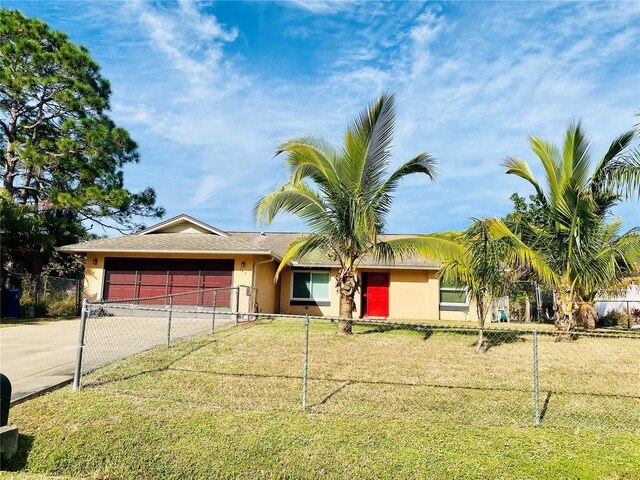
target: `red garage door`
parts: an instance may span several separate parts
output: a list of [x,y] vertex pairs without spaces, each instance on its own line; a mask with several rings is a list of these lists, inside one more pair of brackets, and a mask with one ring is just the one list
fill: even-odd
[[[142,259],[122,258],[105,258],[105,274],[104,297],[108,300],[121,300],[135,298],[146,298],[185,293],[174,297],[173,303],[177,305],[213,305],[215,294],[215,305],[223,307],[230,307],[231,292],[226,290],[192,293],[186,293],[206,289],[231,287],[234,260]],[[165,304],[167,300],[163,298],[146,300],[148,304]]]

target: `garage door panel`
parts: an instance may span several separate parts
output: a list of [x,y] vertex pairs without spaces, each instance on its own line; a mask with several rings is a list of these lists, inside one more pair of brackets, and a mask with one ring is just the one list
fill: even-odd
[[[227,308],[231,306],[231,291],[227,289],[230,288],[232,284],[232,278],[227,272],[213,271],[202,271],[202,283],[203,289],[220,288],[224,290],[217,290],[215,294],[215,303],[217,307]],[[213,305],[214,298],[214,294],[213,290],[208,292],[204,292],[203,305]]]
[[[141,284],[138,290],[138,294],[139,298],[155,297],[162,296],[166,295],[166,286],[143,285]],[[166,301],[165,297],[161,298],[156,298],[142,301],[141,304],[165,305]]]
[[197,288],[199,284],[199,272],[184,272],[174,271],[169,274],[170,278],[169,280],[172,285],[182,285],[189,286]]
[[[180,294],[205,289],[230,287],[232,283],[233,260],[199,260],[177,259],[147,259],[117,258],[107,257],[105,261],[105,298],[112,300],[161,296],[168,294]],[[201,292],[197,294],[180,295],[174,298],[174,305],[206,305],[211,306],[213,302],[213,292]],[[230,306],[231,291],[219,291],[216,295],[216,305],[224,307]],[[165,299],[155,299],[142,302],[149,304],[165,304]]]
[[136,298],[135,285],[117,285],[110,284],[108,286],[106,298],[110,300],[117,299],[115,300],[129,299]]
[[114,284],[136,284],[136,272],[110,271],[107,274],[107,282]]
[[139,282],[142,284],[157,285],[166,285],[167,279],[167,272],[143,271],[139,271],[138,274]]
[[[231,301],[231,290],[217,290],[215,293],[215,306],[220,307],[227,308],[231,306],[230,299]],[[206,291],[202,293],[202,305],[207,306],[214,306],[214,291]]]
[[216,272],[202,271],[201,273],[204,286],[212,287],[223,286],[231,286],[231,275],[229,275],[229,272]]
[[200,295],[196,293],[188,293],[190,292],[194,292],[195,288],[188,286],[180,286],[172,285],[170,288],[170,294],[179,294],[173,298],[173,305],[198,305],[202,302],[198,302]]

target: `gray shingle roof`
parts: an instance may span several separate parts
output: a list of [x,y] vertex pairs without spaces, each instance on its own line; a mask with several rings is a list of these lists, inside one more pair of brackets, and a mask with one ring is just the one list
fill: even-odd
[[246,243],[243,239],[236,236],[221,236],[213,234],[179,233],[156,233],[148,235],[128,235],[120,237],[108,238],[59,247],[61,251],[69,253],[99,252],[103,251],[112,252],[139,252],[220,253],[250,253],[259,254],[268,253],[252,244]]
[[[178,253],[191,254],[195,253],[208,254],[248,254],[273,255],[278,260],[282,259],[290,244],[303,233],[283,232],[224,232],[227,236],[203,233],[164,233],[159,232],[143,235],[127,235],[119,237],[101,239],[60,247],[59,250],[66,253],[109,252],[136,253]],[[396,260],[396,262],[385,266],[399,268],[439,268],[439,264],[420,257],[410,257]],[[321,254],[298,264],[308,266],[338,266],[337,262],[331,260],[328,255]],[[360,264],[360,268],[381,266],[367,255]],[[381,239],[404,238],[416,235],[387,234],[380,237]]]
[[[280,259],[283,257],[289,246],[294,240],[305,233],[277,232],[225,232],[231,236],[239,237],[246,241],[266,250],[270,250],[272,254]],[[441,266],[438,262],[425,260],[424,258],[411,256],[406,258],[398,259],[392,265],[397,267],[418,268],[438,268]],[[320,255],[314,258],[310,258],[299,264],[309,266],[338,266],[337,262],[331,260],[328,256]],[[366,255],[360,264],[360,268],[381,266],[374,259]],[[407,234],[386,234],[379,237],[382,241],[397,238],[404,238],[418,236]]]

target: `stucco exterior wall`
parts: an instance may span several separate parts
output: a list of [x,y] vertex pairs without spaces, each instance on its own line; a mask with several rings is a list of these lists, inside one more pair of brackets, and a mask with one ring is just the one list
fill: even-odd
[[443,320],[459,321],[472,322],[477,322],[477,315],[475,312],[475,305],[468,305],[470,306],[463,310],[440,310],[440,319]]
[[[90,301],[95,301],[101,299],[104,279],[104,254],[87,253],[85,275],[83,285],[83,297]],[[94,260],[96,263],[94,266]]]
[[436,271],[422,270],[390,270],[389,305],[389,311],[391,319],[406,320],[410,319],[427,320],[433,320],[438,319],[439,297],[439,283],[435,276]]
[[[118,253],[87,253],[84,283],[84,297],[91,301],[100,300],[103,295],[105,257],[152,258],[234,259],[234,268],[232,279],[232,286],[255,286],[258,290],[258,305],[261,313],[279,313],[297,315],[312,315],[339,316],[339,296],[336,289],[335,278],[338,268],[330,268],[330,305],[325,306],[307,305],[291,305],[291,292],[292,270],[287,267],[281,274],[277,285],[273,281],[277,265],[277,261],[256,265],[256,278],[253,284],[253,273],[254,263],[270,259],[266,256],[256,255],[218,255],[196,254],[191,255],[163,253],[138,253],[134,254]],[[436,270],[368,269],[361,272],[388,272],[390,276],[389,297],[389,308],[390,318],[394,320],[409,320],[426,321],[439,319],[443,320],[477,322],[477,316],[474,304],[463,310],[444,310],[439,307],[440,293]],[[246,291],[241,291],[239,299],[241,312],[246,312],[250,306]],[[357,309],[353,318],[361,317],[361,297],[359,292],[355,299]]]
[[[260,313],[273,313],[277,312],[277,290],[274,278],[278,263],[277,261],[271,261],[268,263],[256,264],[256,271],[255,286],[258,290],[258,308]],[[261,256],[257,256],[253,259],[256,263],[266,260]]]
[[329,287],[330,305],[326,306],[306,305],[291,305],[292,271],[290,268],[285,268],[280,275],[280,313],[294,315],[307,315],[339,316],[339,296],[336,289],[335,277],[338,271],[337,267],[330,269],[330,283]]

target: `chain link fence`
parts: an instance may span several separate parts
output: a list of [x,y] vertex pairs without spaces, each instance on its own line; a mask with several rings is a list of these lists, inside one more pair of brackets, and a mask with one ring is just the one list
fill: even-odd
[[57,277],[44,275],[12,274],[9,279],[9,290],[17,293],[17,295],[11,295],[11,299],[3,297],[3,312],[9,311],[9,301],[15,301],[19,303],[11,309],[23,318],[32,318],[40,316],[60,316],[79,315],[81,310],[82,288],[82,280],[78,279]]
[[[640,433],[640,335],[633,332],[575,333],[568,340],[536,325],[520,328],[495,326],[483,330],[482,354],[477,349],[480,329],[469,326],[451,326],[366,320],[355,321],[352,336],[336,336],[338,318],[255,314],[255,290],[233,289],[246,307],[242,313],[233,303],[230,310],[171,308],[149,305],[100,302],[88,304],[82,361],[75,382],[79,387],[82,375],[125,356],[159,346],[164,346],[90,375],[85,386],[118,381],[117,394],[195,403],[204,407],[258,411],[292,411],[301,409],[311,414],[378,418],[391,417],[413,422],[516,427],[622,429]],[[212,332],[191,341],[174,344],[175,340]],[[243,328],[226,329],[220,327],[238,324]]]
[[202,334],[215,333],[218,329],[249,321],[248,312],[252,312],[257,292],[254,287],[239,286],[226,288],[214,288],[161,296],[109,301],[83,302],[74,385],[75,389],[81,387],[83,376],[96,369],[158,346],[170,347],[178,341]]
[[321,320],[309,321],[307,397],[305,406],[312,411],[337,413],[347,411],[362,415],[366,414],[418,417],[431,421],[520,426],[535,425],[576,426],[640,429],[640,336],[580,333],[567,340],[559,341],[552,331],[488,329],[484,331],[484,353],[477,353],[479,329],[466,327],[451,328],[442,326],[362,322],[354,328],[353,340],[343,341],[330,335],[334,329]]
[[[241,350],[230,353],[235,363],[230,369],[228,359],[208,359],[209,365],[195,361],[180,371],[209,371],[233,383],[239,378],[250,377],[256,391],[276,392],[271,400],[273,408],[300,408],[315,414],[405,418],[427,423],[461,423],[481,426],[486,425],[631,429],[640,432],[640,335],[617,333],[579,333],[561,340],[550,330],[492,328],[483,330],[484,353],[477,353],[479,328],[361,320],[354,323],[352,336],[336,336],[337,320],[319,316],[302,318],[256,314],[254,327],[244,333]],[[259,408],[270,401],[245,395],[250,408]]]

